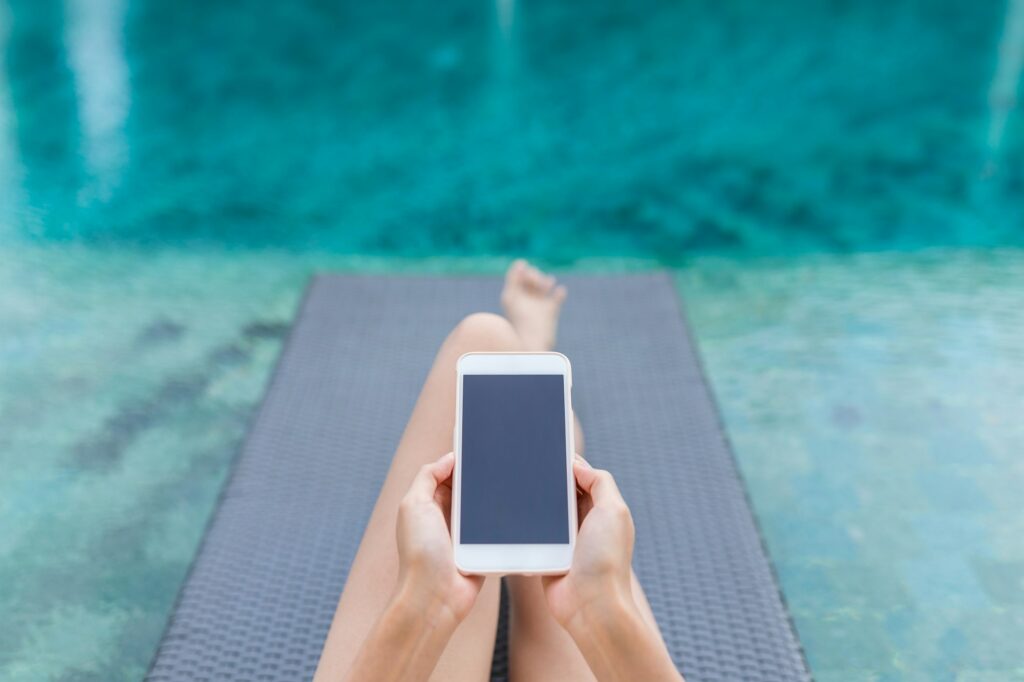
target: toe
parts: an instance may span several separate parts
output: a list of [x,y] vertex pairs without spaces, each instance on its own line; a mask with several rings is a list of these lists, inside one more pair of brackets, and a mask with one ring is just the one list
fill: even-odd
[[506,273],[502,296],[515,296],[518,292],[529,291],[531,287],[528,263],[524,260],[518,259],[511,264]]
[[523,259],[516,259],[511,263],[506,272],[506,284],[512,284],[517,283],[525,272],[527,267],[527,262]]
[[560,304],[566,299],[567,295],[567,288],[563,285],[559,285],[555,287],[550,297],[555,301]]
[[545,280],[546,276],[534,266],[527,264],[525,271],[525,279],[528,284],[535,289],[544,293],[547,289]]

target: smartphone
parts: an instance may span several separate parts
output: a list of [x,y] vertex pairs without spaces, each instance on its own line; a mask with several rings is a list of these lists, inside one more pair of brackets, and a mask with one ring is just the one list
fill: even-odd
[[572,470],[574,435],[571,401],[571,366],[564,354],[552,353],[470,353],[460,356],[457,365],[456,427],[454,435],[455,465],[451,522],[456,567],[465,574],[557,574],[569,571],[576,537],[576,488]]

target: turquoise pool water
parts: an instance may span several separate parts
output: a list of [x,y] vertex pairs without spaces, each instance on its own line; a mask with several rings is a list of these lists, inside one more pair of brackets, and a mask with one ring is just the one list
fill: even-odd
[[292,3],[242,10],[208,3],[112,0],[19,0],[0,6],[0,678],[15,680],[133,680],[142,676],[308,275],[317,270],[498,272],[513,254],[567,270],[675,269],[726,424],[811,667],[818,680],[1024,680],[1024,421],[1024,131],[1016,101],[1024,55],[1024,3],[598,2],[579,7],[564,2]]

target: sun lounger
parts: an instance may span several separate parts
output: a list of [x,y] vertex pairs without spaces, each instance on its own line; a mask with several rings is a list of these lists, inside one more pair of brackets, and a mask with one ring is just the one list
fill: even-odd
[[[312,675],[351,561],[401,433],[438,345],[457,320],[473,311],[495,309],[501,284],[497,277],[325,276],[314,278],[177,603],[149,674],[149,680],[302,680]],[[561,326],[559,348],[573,361],[575,405],[586,435],[587,456],[595,466],[612,469],[634,514],[637,537],[634,564],[675,661],[690,682],[709,680],[806,680],[810,678],[670,278],[660,274],[564,277],[570,291]],[[507,646],[502,626],[495,649],[494,678],[507,676]]]

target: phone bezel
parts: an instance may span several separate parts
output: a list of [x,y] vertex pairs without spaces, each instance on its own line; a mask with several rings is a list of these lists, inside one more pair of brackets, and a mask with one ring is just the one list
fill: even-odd
[[[492,575],[521,574],[539,575],[564,573],[569,570],[576,538],[577,522],[576,488],[572,465],[575,450],[571,391],[572,383],[570,362],[566,356],[555,352],[529,353],[501,353],[473,352],[462,355],[457,363],[456,422],[453,436],[456,461],[453,484],[451,525],[456,567],[463,573]],[[462,544],[460,538],[461,500],[461,433],[463,377],[468,374],[500,375],[515,374],[551,374],[564,376],[567,502],[569,526],[569,542],[565,544]]]

